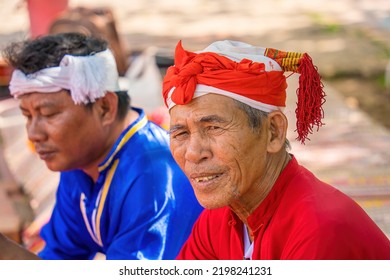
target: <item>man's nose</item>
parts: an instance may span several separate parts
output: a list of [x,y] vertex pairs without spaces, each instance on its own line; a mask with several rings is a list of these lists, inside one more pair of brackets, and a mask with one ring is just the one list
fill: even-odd
[[212,154],[209,143],[209,140],[205,136],[200,133],[193,133],[190,137],[186,151],[185,155],[185,159],[188,161],[195,163],[200,163],[200,162],[211,158]]
[[32,120],[28,122],[26,126],[27,130],[28,139],[32,142],[40,142],[46,139],[46,134],[45,130],[44,125],[39,119],[40,118],[33,118]]

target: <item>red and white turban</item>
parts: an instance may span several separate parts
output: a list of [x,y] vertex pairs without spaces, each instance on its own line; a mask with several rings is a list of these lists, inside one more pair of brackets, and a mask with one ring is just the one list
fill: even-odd
[[252,107],[265,112],[271,112],[277,110],[281,110],[285,107],[287,82],[284,73],[288,71],[299,73],[299,87],[297,91],[298,99],[296,113],[298,138],[303,144],[315,124],[319,128],[322,124],[323,113],[322,105],[325,101],[321,78],[309,55],[305,53],[286,52],[268,48],[263,48],[236,41],[225,40],[215,42],[202,51],[192,52],[184,50],[180,41],[175,49],[174,66],[169,67],[163,81],[163,95],[166,106],[170,109],[174,106],[187,104],[194,98],[210,93],[220,94],[242,102]]
[[11,95],[17,98],[23,95],[35,92],[57,92],[63,89],[70,90],[72,98],[75,104],[88,104],[105,95],[107,91],[119,91],[118,74],[115,58],[108,48],[107,50],[86,56],[81,56],[65,55],[62,59],[59,66],[46,68],[31,74],[25,74],[19,70],[15,70],[12,75],[9,87]]

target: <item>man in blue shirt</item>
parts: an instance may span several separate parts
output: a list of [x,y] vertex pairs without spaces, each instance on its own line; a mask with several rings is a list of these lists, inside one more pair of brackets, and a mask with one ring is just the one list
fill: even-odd
[[[107,259],[174,259],[190,232],[193,224],[203,208],[198,204],[188,180],[176,164],[170,153],[167,132],[160,127],[148,121],[142,109],[129,108],[129,95],[119,89],[115,60],[105,41],[75,33],[64,33],[13,44],[5,49],[5,58],[15,70],[10,83],[10,94],[20,100],[20,108],[27,121],[27,134],[37,153],[50,170],[61,172],[55,206],[50,220],[43,228],[41,234],[46,244],[38,256],[44,259],[93,259],[97,253],[104,254]],[[33,255],[0,236],[0,258],[37,258]]]

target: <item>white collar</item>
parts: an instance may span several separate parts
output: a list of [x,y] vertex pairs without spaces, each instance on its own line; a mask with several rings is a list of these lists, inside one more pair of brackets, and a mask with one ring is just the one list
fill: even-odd
[[254,242],[251,242],[249,237],[249,233],[245,224],[243,224],[244,245],[244,260],[252,260],[252,256],[253,252]]

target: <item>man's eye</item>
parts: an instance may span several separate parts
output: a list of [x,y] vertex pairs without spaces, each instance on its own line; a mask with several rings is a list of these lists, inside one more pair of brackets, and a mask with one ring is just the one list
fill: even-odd
[[54,117],[54,116],[58,114],[55,112],[42,112],[42,116],[48,118]]
[[217,126],[208,126],[207,129],[208,131],[213,132],[221,131],[223,129],[221,127]]
[[183,132],[179,132],[173,133],[171,134],[172,138],[176,140],[183,140],[188,136],[188,132],[186,131],[181,131]]

